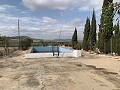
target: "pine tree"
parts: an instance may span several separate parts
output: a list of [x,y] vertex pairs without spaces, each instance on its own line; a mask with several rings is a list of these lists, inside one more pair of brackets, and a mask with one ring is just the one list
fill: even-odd
[[93,51],[96,44],[96,20],[95,11],[93,10],[92,20],[91,23],[91,27],[89,37],[90,47],[91,51],[92,49]]
[[76,27],[73,35],[72,38],[72,45],[73,49],[77,49],[76,48],[78,42],[77,37],[77,30]]
[[83,43],[82,45],[84,50],[88,51],[90,47],[89,46],[89,39],[90,27],[90,20],[91,19],[87,18],[84,30],[84,34]]
[[113,3],[112,5],[113,0],[104,0],[103,6],[102,9],[102,13],[100,23],[101,21],[100,26],[98,37],[99,37],[98,43],[98,47],[101,52],[108,53],[111,51],[110,45],[111,41],[111,38],[113,34],[113,10],[114,12]]

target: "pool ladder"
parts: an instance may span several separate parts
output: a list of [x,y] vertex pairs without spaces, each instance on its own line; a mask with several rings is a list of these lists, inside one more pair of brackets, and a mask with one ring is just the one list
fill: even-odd
[[52,46],[53,56],[59,56],[59,46],[57,46],[57,51],[56,53],[55,48],[56,46]]

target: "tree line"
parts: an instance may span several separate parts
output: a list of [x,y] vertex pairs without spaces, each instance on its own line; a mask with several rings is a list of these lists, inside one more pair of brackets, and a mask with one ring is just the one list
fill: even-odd
[[[13,45],[14,43],[13,44],[12,41],[9,37],[3,36],[0,35],[0,47],[3,47],[5,52],[5,55],[7,55],[11,52],[9,52],[11,45],[10,46],[11,42]],[[33,42],[31,38],[23,38],[25,39],[21,39],[20,42],[20,49],[22,50],[26,50],[30,47],[32,42]],[[0,52],[0,56],[3,56],[3,52]],[[18,42],[17,39],[16,42]],[[14,47],[14,46],[15,45],[11,46]]]
[[[113,51],[116,55],[120,55],[120,36],[119,19],[117,19],[117,24],[113,25],[114,20],[114,16],[116,13],[120,15],[120,4],[114,3],[116,4],[113,4],[113,0],[105,0],[103,1],[102,12],[100,22],[98,36],[97,33],[97,28],[96,19],[95,10],[93,10],[92,20],[90,22],[90,18],[87,17],[85,26],[84,31],[84,35],[82,43],[82,46],[83,50],[88,51],[90,50],[95,51],[96,49],[99,50],[100,53],[106,53],[104,54],[113,53]],[[72,47],[75,49],[77,49],[78,45],[77,47],[78,40],[77,42],[77,30],[76,27],[73,35],[72,38]]]

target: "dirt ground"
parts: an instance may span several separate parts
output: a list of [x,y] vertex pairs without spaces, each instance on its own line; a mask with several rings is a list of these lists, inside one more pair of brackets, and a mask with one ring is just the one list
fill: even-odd
[[[0,58],[3,56],[7,55],[6,54],[4,47],[0,47]],[[10,54],[17,50],[19,48],[17,47],[9,47],[9,53],[7,54]]]
[[25,52],[17,52],[12,55],[12,56],[2,59],[0,59],[0,90],[120,90],[120,59],[119,57],[115,57],[100,55],[93,55],[85,54],[85,56],[81,58],[50,58],[30,59],[24,59],[24,56]]

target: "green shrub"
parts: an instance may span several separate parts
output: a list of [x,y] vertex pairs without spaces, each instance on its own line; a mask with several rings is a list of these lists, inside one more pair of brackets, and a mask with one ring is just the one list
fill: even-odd
[[26,50],[29,49],[29,46],[30,48],[32,41],[33,43],[32,39],[28,38],[24,39],[22,39],[21,42],[21,48],[22,50]]

